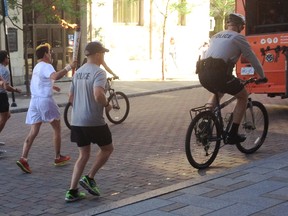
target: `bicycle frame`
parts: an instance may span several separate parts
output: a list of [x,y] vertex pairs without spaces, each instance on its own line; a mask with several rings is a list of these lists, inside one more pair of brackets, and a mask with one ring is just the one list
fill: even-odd
[[120,109],[117,97],[116,96],[115,91],[112,87],[112,78],[107,78],[107,84],[106,91],[108,91],[109,95],[108,99],[112,94],[114,96],[111,98],[112,106],[114,109]]
[[224,130],[224,124],[221,110],[227,106],[231,103],[236,100],[236,97],[232,96],[222,103],[220,105],[220,100],[218,95],[216,94],[215,93],[216,97],[216,104],[217,104],[213,112],[217,118],[220,125],[222,137],[224,140],[225,136],[225,135],[228,131],[230,126],[231,126],[233,117],[231,115],[230,118],[228,122],[227,126]]
[[[232,114],[229,118],[228,123],[226,126],[226,128],[224,128],[224,124],[221,110],[230,104],[237,99],[235,96],[232,96],[222,103],[220,105],[220,100],[217,94],[216,97],[216,102],[217,104],[213,112],[217,118],[220,125],[221,132],[222,136],[222,139],[225,140],[225,138],[232,124],[233,118],[233,112]],[[248,100],[247,105],[251,112],[252,116],[252,126],[254,130],[255,128],[255,121],[253,109],[252,100],[249,96]],[[245,123],[246,121],[246,112],[245,112],[243,117],[244,121]]]

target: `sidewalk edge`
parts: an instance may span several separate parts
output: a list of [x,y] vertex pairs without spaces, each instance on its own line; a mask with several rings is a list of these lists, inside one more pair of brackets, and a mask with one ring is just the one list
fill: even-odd
[[[139,93],[135,93],[127,94],[127,96],[128,98],[144,96],[154,94],[163,93],[172,91],[185,90],[195,88],[201,87],[201,85],[200,84],[197,84],[188,86],[181,87],[171,88],[159,90],[143,92]],[[28,107],[24,107],[26,108],[19,108],[11,110],[9,111],[12,113],[17,113],[26,112],[28,111]],[[65,107],[66,105],[66,103],[58,103],[58,106],[61,107]]]

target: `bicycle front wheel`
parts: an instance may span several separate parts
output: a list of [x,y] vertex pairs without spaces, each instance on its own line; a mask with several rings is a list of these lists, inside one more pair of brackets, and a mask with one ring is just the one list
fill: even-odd
[[109,112],[107,110],[106,113],[107,119],[111,122],[115,124],[119,124],[123,122],[127,117],[129,113],[130,109],[130,104],[127,96],[122,92],[115,92],[115,93],[109,96],[108,101],[111,104],[112,108]]
[[218,153],[220,146],[221,138],[220,127],[218,122],[214,114],[210,111],[204,111],[195,116],[195,117],[191,122],[189,126],[186,134],[185,147],[186,155],[189,162],[194,168],[199,169],[204,169],[210,166],[215,159]]
[[71,123],[70,125],[71,121],[71,117],[72,107],[70,102],[68,102],[65,107],[64,112],[64,121],[66,126],[70,129],[71,129]]
[[269,123],[267,110],[266,109],[263,104],[257,101],[252,101],[252,105],[248,103],[246,111],[242,121],[239,128],[239,132],[240,134],[244,134],[246,136],[246,140],[244,142],[238,143],[236,145],[237,147],[242,153],[249,154],[256,152],[262,145],[267,135]]

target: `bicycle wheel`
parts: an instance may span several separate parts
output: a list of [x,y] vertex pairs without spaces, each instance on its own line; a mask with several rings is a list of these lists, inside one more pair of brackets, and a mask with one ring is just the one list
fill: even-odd
[[268,115],[267,111],[263,104],[257,101],[252,101],[252,107],[250,107],[249,103],[248,103],[245,115],[244,116],[239,128],[239,132],[240,134],[244,134],[246,136],[246,140],[244,142],[236,144],[237,148],[243,153],[249,154],[253,153],[259,149],[262,145],[265,140],[267,133],[269,124]]
[[64,121],[66,125],[70,130],[71,128],[71,124],[70,126],[71,119],[71,115],[72,107],[70,102],[68,102],[65,107],[64,112]]
[[186,134],[185,147],[186,155],[189,162],[194,168],[200,169],[204,169],[210,166],[215,159],[218,153],[220,147],[221,139],[220,127],[218,122],[214,114],[210,111],[204,111],[195,116],[195,117],[191,122],[189,126]]
[[115,124],[119,124],[123,122],[127,117],[129,113],[130,108],[130,104],[127,96],[122,92],[115,92],[115,93],[109,96],[108,101],[111,104],[112,108],[108,113],[106,110],[106,115],[109,121]]

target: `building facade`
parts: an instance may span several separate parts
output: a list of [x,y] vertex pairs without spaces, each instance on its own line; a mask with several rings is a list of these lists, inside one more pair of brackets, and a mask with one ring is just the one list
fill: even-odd
[[[83,51],[87,42],[97,40],[101,41],[110,51],[105,57],[109,65],[115,73],[119,75],[122,80],[127,79],[131,79],[152,78],[161,79],[162,66],[162,59],[165,59],[165,72],[167,76],[190,75],[194,74],[195,68],[195,63],[199,54],[199,48],[204,42],[208,40],[210,24],[209,10],[210,4],[210,0],[186,0],[187,4],[187,13],[181,14],[171,6],[173,3],[186,2],[182,0],[139,0],[132,3],[127,0],[113,0],[109,1],[97,0],[93,0],[92,2],[81,6],[82,17],[77,22],[81,29],[81,42],[79,54],[80,63],[84,58]],[[54,53],[54,66],[57,70],[63,68],[71,59],[73,48],[73,35],[75,30],[64,26],[59,23],[51,23],[47,24],[41,16],[35,17],[36,15],[32,13],[30,18],[28,32],[26,32],[29,41],[27,49],[29,69],[30,74],[36,61],[34,53],[35,47],[43,42],[48,42],[52,45]],[[10,50],[11,62],[14,84],[19,85],[25,83],[25,71],[23,31],[17,30],[17,49]],[[175,41],[174,47],[176,52],[177,70],[169,70],[171,38]],[[5,50],[5,40],[3,26],[0,26],[1,32],[0,48]],[[23,27],[23,15],[21,11],[17,11],[19,19],[19,25]],[[66,14],[58,12],[60,20],[66,20]],[[8,29],[13,28],[13,24],[6,18]],[[16,11],[9,11],[9,13],[16,13]],[[169,2],[169,7],[166,7],[167,2]]]

